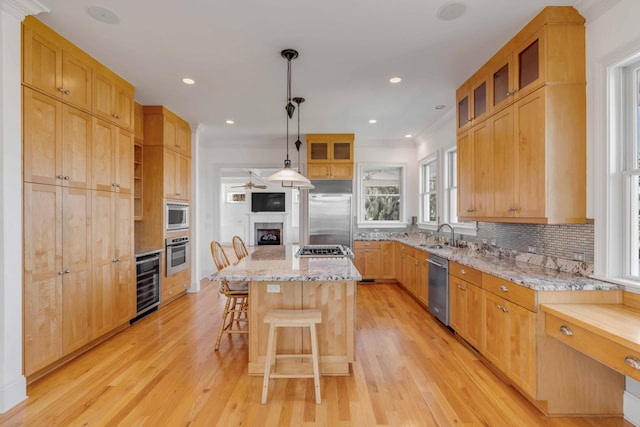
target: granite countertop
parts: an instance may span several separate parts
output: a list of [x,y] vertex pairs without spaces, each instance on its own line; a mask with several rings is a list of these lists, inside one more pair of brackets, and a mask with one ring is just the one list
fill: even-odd
[[211,275],[210,280],[245,281],[339,281],[343,280],[350,281],[358,281],[363,279],[350,258],[297,258],[295,254],[299,248],[296,244],[287,246],[268,246],[260,247],[237,263]]
[[428,248],[427,245],[436,244],[435,240],[428,238],[424,235],[393,235],[389,233],[372,233],[373,235],[359,238],[355,240],[386,240],[397,241],[413,247],[498,277],[537,291],[590,290],[619,290],[620,286],[587,277],[543,267],[543,266],[520,261],[514,258],[505,258],[493,256],[471,248],[452,248],[444,246],[440,249]]

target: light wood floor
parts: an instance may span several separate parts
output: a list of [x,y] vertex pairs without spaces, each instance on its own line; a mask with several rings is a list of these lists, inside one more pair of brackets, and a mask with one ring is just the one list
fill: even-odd
[[502,382],[447,330],[398,287],[392,284],[359,284],[357,299],[357,359],[350,377],[321,377],[322,405],[314,404],[313,379],[272,379],[268,405],[260,405],[262,378],[247,376],[247,336],[224,337],[218,353],[213,349],[223,302],[215,284],[205,281],[201,293],[186,296],[153,314],[52,374],[28,387],[29,399],[0,417],[1,426],[290,426],[585,426],[632,426],[619,418],[546,418],[516,391]]

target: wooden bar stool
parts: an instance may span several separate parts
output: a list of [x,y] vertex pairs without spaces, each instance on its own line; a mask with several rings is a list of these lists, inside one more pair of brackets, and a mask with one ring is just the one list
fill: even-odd
[[[316,404],[321,404],[318,346],[316,324],[322,323],[322,313],[320,309],[306,309],[304,310],[271,310],[266,313],[264,317],[264,323],[270,324],[268,339],[263,384],[262,399],[261,403],[266,405],[270,378],[314,378]],[[277,327],[308,327],[310,332],[311,348],[311,353],[305,354],[276,354],[277,342]],[[282,373],[276,372],[276,360],[280,358],[310,358],[312,362],[313,372],[309,373],[302,372]]]

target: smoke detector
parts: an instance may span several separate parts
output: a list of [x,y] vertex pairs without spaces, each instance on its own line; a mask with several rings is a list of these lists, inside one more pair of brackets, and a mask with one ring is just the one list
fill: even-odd
[[450,2],[440,7],[437,12],[437,16],[440,20],[447,21],[451,21],[456,19],[462,16],[465,12],[467,7],[465,3],[459,2]]
[[119,18],[116,13],[109,9],[101,6],[94,6],[96,5],[87,7],[87,12],[90,16],[99,21],[108,24],[116,24],[119,22]]

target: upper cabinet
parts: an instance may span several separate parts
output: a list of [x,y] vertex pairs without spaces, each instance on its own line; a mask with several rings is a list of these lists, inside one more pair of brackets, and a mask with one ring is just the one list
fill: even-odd
[[23,23],[23,51],[22,60],[23,84],[69,104],[97,115],[125,129],[132,131],[134,124],[134,90],[133,86],[32,16],[28,16]]
[[189,124],[184,120],[165,107],[161,106],[144,106],[144,146],[162,146],[188,157],[191,155],[191,133]]
[[119,126],[128,130],[133,131],[134,127],[134,89],[130,84],[105,67],[98,65],[94,71],[93,86],[93,113]]
[[353,175],[353,166],[354,158],[353,154],[354,134],[307,134],[307,171],[309,179],[323,179],[327,178],[340,179],[352,179]]
[[86,110],[90,110],[92,101],[92,76],[93,60],[74,46],[67,42],[54,32],[30,16],[25,19],[23,29],[23,82],[27,85]]
[[585,39],[584,18],[572,7],[550,7],[546,8],[528,24],[467,81],[458,90],[458,128],[459,186],[458,217],[462,220],[553,224],[584,223],[586,219],[586,148]]

